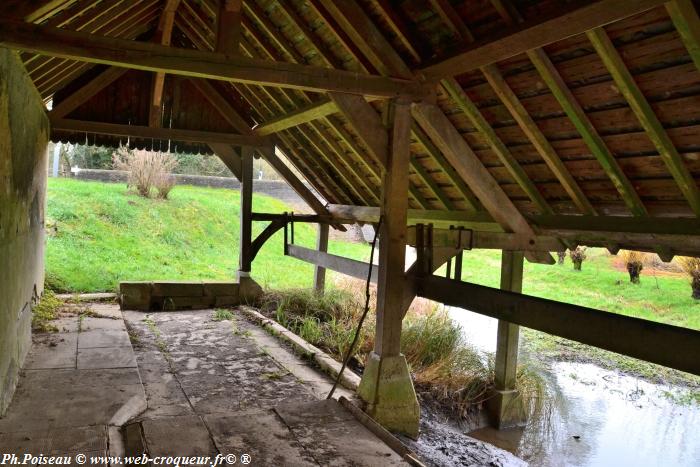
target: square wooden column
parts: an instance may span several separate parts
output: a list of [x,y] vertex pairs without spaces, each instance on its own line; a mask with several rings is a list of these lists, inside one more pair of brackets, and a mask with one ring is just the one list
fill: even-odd
[[[488,402],[492,418],[492,423],[498,428],[506,428],[518,425],[525,421],[526,416],[523,412],[523,406],[516,390],[516,382],[519,336],[519,326],[503,320],[498,320],[497,345],[495,360],[495,390],[494,397]],[[503,251],[502,256],[500,289],[520,293],[522,292],[524,254],[521,252]]]
[[381,208],[382,220],[379,233],[379,251],[376,336],[374,349],[369,357],[358,392],[360,396],[367,404],[367,412],[389,430],[401,432],[417,438],[419,425],[419,407],[406,361],[400,350],[401,329],[404,312],[403,304],[404,289],[407,285],[404,272],[405,266],[409,173],[411,115],[410,103],[395,100],[390,103],[389,114],[389,137],[387,165],[383,175]]
[[239,264],[238,273],[239,277],[249,277],[251,270],[252,220],[252,204],[253,182],[253,154],[250,148],[242,148],[241,167],[240,194],[240,231],[239,240],[240,244],[239,253]]
[[239,259],[238,275],[240,299],[244,302],[252,302],[262,291],[259,285],[250,278],[252,262],[252,205],[253,183],[253,149],[245,147],[241,150],[240,204]]
[[[329,232],[329,224],[318,224],[317,245],[317,250],[323,252],[327,252],[328,248]],[[320,295],[324,293],[325,285],[326,269],[316,264],[314,271],[314,289],[316,293]]]

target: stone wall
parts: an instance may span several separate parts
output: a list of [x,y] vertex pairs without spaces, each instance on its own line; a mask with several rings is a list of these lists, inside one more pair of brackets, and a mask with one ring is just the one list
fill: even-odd
[[[254,180],[253,186],[255,193],[261,193],[278,199],[292,206],[295,212],[311,212],[310,209],[303,200],[285,181],[277,180]],[[194,175],[174,174],[178,185],[187,185],[233,189],[237,190],[240,189],[240,183],[235,177],[223,177]],[[90,180],[108,182],[116,182],[125,183],[127,178],[127,172],[115,170],[85,169],[78,169],[72,173],[74,178],[82,180]]]
[[44,268],[44,222],[49,124],[40,98],[16,53],[0,47],[0,416],[4,413],[10,401],[17,383],[18,375],[31,344],[31,309],[33,302],[43,291]]

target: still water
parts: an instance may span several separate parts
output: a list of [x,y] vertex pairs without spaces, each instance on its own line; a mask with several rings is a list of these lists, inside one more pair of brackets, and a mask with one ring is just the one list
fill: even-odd
[[[548,365],[544,375],[550,382],[554,395],[554,401],[551,413],[543,419],[524,428],[499,432],[491,429],[478,430],[469,434],[509,450],[534,466],[633,466],[637,467],[676,466],[700,467],[700,404],[676,402],[688,393],[682,388],[650,383],[587,363],[558,362]],[[464,310],[450,308],[450,316],[462,325],[466,339],[483,352],[495,352],[497,320]]]

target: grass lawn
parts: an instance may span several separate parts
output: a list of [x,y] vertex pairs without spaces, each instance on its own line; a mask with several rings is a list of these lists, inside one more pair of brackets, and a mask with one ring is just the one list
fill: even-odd
[[[56,229],[47,240],[47,272],[49,284],[59,289],[77,292],[114,291],[121,280],[231,279],[237,266],[239,193],[231,190],[182,186],[175,186],[168,201],[149,200],[127,193],[125,185],[58,179],[49,179],[47,224]],[[614,268],[608,255],[602,249],[591,249],[580,273],[574,271],[569,260],[562,266],[549,266],[526,263],[523,293],[700,330],[700,301],[692,300],[689,282],[683,277],[655,276],[645,268],[639,286],[629,283],[627,273]],[[310,287],[313,275],[313,266],[282,254],[282,232],[278,232],[263,248],[253,264],[253,275],[265,288]],[[501,252],[480,250],[464,254],[463,280],[498,288]],[[330,241],[329,252],[365,261],[369,256],[369,246],[357,243]],[[264,212],[283,212],[291,208],[270,197],[255,195],[254,210]],[[311,247],[315,245],[316,228],[312,225],[296,224],[295,239],[298,244]],[[255,222],[254,235],[263,230],[265,223]]]
[[[47,225],[49,232],[46,256],[47,283],[55,289],[73,292],[115,291],[121,280],[224,280],[233,278],[237,269],[239,237],[239,191],[176,185],[167,201],[146,199],[127,193],[126,185],[50,178],[48,190]],[[311,287],[313,279],[313,266],[282,254],[283,234],[281,230],[265,244],[253,264],[253,275],[263,287],[277,288]],[[329,252],[357,259],[368,259],[369,247],[359,243],[330,241]],[[259,212],[282,212],[291,210],[284,203],[264,195],[254,195],[253,208]],[[295,224],[295,243],[309,247],[315,246],[316,226],[307,224]],[[254,222],[254,237],[265,228],[266,223]]]

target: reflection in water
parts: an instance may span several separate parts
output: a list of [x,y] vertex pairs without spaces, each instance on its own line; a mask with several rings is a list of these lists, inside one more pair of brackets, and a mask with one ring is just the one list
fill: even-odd
[[[487,428],[469,434],[511,451],[535,466],[700,466],[700,409],[698,405],[680,405],[667,397],[667,393],[682,394],[682,390],[669,386],[653,384],[587,363],[555,362],[547,369],[545,374],[556,394],[552,412],[543,420],[539,420],[522,429],[499,431]],[[496,320],[461,309],[450,309],[450,316],[461,324],[469,341],[484,352],[495,352]]]

